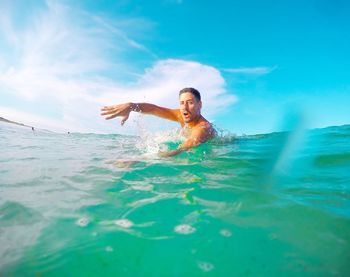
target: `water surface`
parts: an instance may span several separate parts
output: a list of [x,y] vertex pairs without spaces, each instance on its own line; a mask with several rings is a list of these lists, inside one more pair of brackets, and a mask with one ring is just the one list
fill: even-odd
[[350,240],[350,125],[307,131],[296,145],[291,133],[277,133],[233,138],[225,136],[191,151],[172,158],[158,158],[157,150],[176,147],[176,134],[155,134],[145,137],[87,134],[58,134],[41,130],[35,131],[3,123],[0,128],[0,275],[9,276],[92,276],[96,275],[131,276],[336,276],[349,276]]

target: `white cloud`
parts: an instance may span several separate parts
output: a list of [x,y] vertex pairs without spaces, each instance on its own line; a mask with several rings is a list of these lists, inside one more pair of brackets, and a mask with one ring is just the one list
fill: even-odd
[[152,100],[164,105],[172,103],[177,106],[178,100],[178,91],[184,87],[196,87],[202,94],[203,104],[204,108],[207,113],[213,114],[230,104],[234,103],[237,99],[236,96],[228,94],[225,88],[225,81],[218,70],[213,67],[201,64],[197,62],[169,59],[157,62],[153,67],[145,71],[145,73],[138,81],[137,86],[143,90],[145,95],[148,95]]
[[[100,106],[129,101],[140,102],[149,102],[170,107],[177,107],[178,92],[182,87],[194,86],[202,92],[204,113],[211,117],[236,101],[237,97],[226,92],[225,81],[218,70],[213,67],[192,61],[169,59],[156,61],[133,81],[121,82],[122,77],[129,74],[135,75],[135,69],[123,60],[125,51],[140,51],[151,60],[156,56],[144,46],[128,35],[128,30],[133,28],[132,19],[126,24],[119,22],[112,23],[102,18],[72,9],[49,0],[45,9],[40,11],[24,30],[16,30],[9,12],[6,19],[0,22],[2,32],[9,46],[8,52],[16,58],[10,60],[0,54],[0,92],[4,98],[9,95],[27,103],[28,109],[20,111],[19,106],[2,107],[0,116],[38,127],[61,131],[100,132],[122,132],[133,126],[120,129],[118,121],[105,121],[100,115]],[[56,117],[40,112],[39,106],[46,105],[55,111]],[[119,74],[118,78],[111,77],[112,73]],[[118,24],[124,25],[123,29],[118,28]]]
[[255,75],[263,75],[267,74],[271,72],[277,68],[277,66],[273,66],[275,67],[248,67],[230,68],[226,68],[221,70],[227,72],[232,73],[242,74]]

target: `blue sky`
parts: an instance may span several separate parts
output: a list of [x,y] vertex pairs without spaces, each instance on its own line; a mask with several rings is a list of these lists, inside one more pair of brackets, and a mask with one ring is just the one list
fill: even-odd
[[[240,134],[266,133],[283,129],[289,113],[297,111],[310,128],[350,124],[350,56],[350,4],[347,0],[271,1],[199,1],[181,0],[137,1],[54,1],[23,1],[0,1],[0,116],[20,121],[35,126],[61,131],[102,132],[130,133],[136,128],[133,120],[124,128],[120,128],[118,120],[106,122],[99,116],[99,106],[128,101],[149,102],[170,107],[177,107],[177,93],[182,87],[193,86],[199,89],[203,96],[203,114],[221,128]],[[155,119],[147,119],[147,124],[158,127],[165,126]]]

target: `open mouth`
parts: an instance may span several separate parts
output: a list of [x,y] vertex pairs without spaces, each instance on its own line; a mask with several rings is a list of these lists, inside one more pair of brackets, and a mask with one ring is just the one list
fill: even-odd
[[190,113],[186,111],[184,111],[183,114],[184,117],[187,118],[190,116]]

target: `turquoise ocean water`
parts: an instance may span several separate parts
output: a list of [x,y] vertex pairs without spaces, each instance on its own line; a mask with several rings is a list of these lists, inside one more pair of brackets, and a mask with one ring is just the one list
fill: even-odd
[[177,132],[165,134],[151,134],[139,137],[133,136],[86,134],[59,134],[40,130],[33,132],[29,129],[7,124],[0,124],[0,276],[350,276],[350,125],[306,131],[303,135],[292,133],[276,133],[235,138],[225,135],[190,152],[171,158],[157,158],[157,150],[176,147]]

